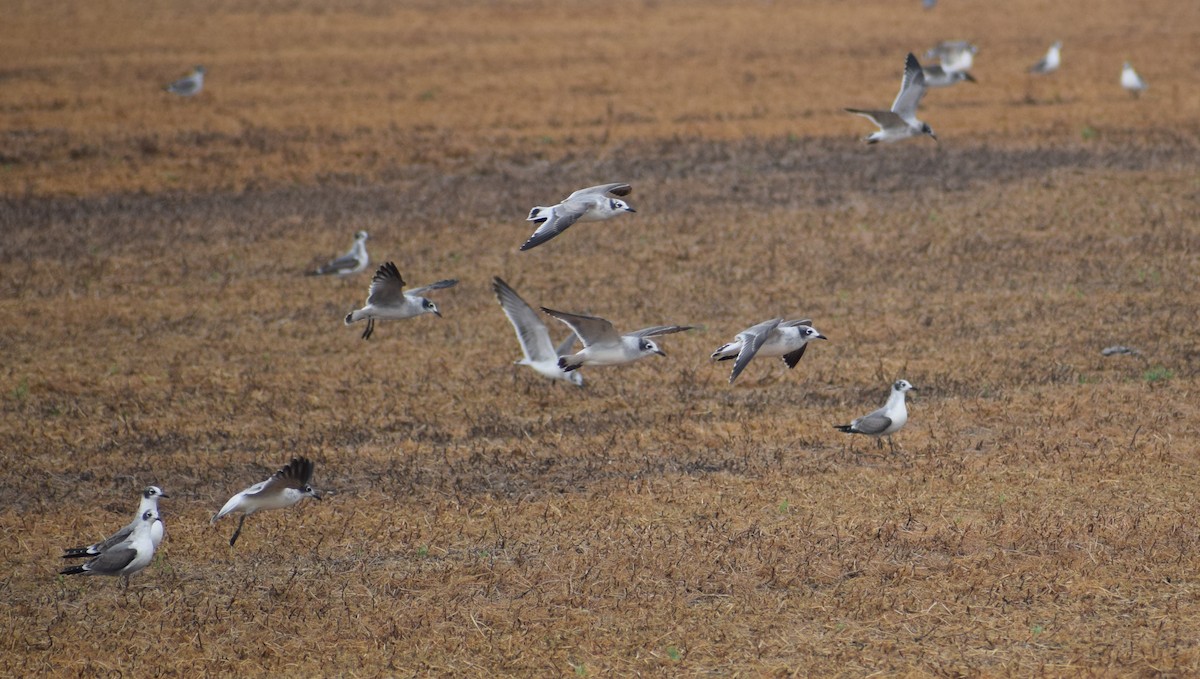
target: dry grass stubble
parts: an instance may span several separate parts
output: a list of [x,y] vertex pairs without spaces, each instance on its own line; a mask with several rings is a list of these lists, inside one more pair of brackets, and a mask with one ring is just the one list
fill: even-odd
[[[67,56],[27,49],[0,94],[9,167],[0,214],[0,449],[4,456],[1,668],[7,673],[536,674],[1196,673],[1197,421],[1197,153],[1194,96],[1179,89],[1187,64],[1166,64],[1151,82],[1180,106],[1134,109],[1089,78],[1047,85],[1060,93],[1023,105],[1019,78],[960,93],[979,105],[939,108],[944,143],[864,150],[836,106],[890,97],[896,76],[875,60],[913,47],[872,32],[853,56],[830,49],[840,26],[863,24],[842,5],[717,7],[660,2],[585,36],[583,55],[519,49],[522,30],[556,41],[569,16],[538,5],[396,9],[370,4],[284,7],[226,2],[189,34],[176,18],[147,10],[146,32],[77,35]],[[498,273],[533,303],[604,314],[624,327],[684,321],[702,329],[665,339],[668,358],[588,373],[586,390],[549,385],[512,365],[518,347],[487,286]],[[370,343],[339,319],[363,299],[369,276],[333,281],[299,274],[366,228],[375,260],[394,259],[414,285],[455,275],[461,286],[436,293],[446,317],[381,324]],[[126,522],[135,491],[155,481],[175,497],[163,505],[169,536],[156,562],[123,593],[113,581],[56,578],[58,550]],[[573,231],[529,253],[517,253],[527,208],[587,180],[630,179],[638,215]],[[318,460],[315,486],[338,491],[325,501],[251,518],[235,551],[225,544],[233,524],[206,525],[221,501],[299,453]],[[790,373],[772,361],[755,362],[733,387],[707,354],[748,324],[776,315],[811,316],[828,337]],[[232,36],[214,52],[211,99],[125,104],[130,89],[157,76],[158,50],[185,51],[209,33]],[[902,375],[920,387],[895,456],[829,427],[881,404],[889,381]],[[578,108],[551,115],[485,79],[478,63],[494,63],[514,89],[544,87],[548,74],[579,73]],[[810,114],[793,110],[796,56],[873,74],[844,96],[817,77]],[[1044,47],[1010,9],[989,6],[997,66]],[[1106,3],[1074,24],[1047,10],[1085,63],[1125,10]],[[956,28],[954,2],[927,24],[867,28],[929,42]],[[1178,8],[1137,25],[1165,46],[1190,40]],[[31,35],[54,19],[30,4],[5,29]],[[374,93],[388,67],[413,80],[401,94]],[[484,51],[446,63],[444,33]],[[120,24],[139,8],[72,9]],[[1100,357],[1102,346],[1135,345],[1142,356]],[[999,129],[986,145],[953,130]],[[420,58],[391,46],[399,25]],[[424,80],[458,82],[422,100]],[[610,99],[619,124],[591,121]],[[677,64],[680,78],[655,78],[654,64]],[[611,48],[610,31],[628,35],[625,50]],[[393,107],[346,106],[393,96]],[[803,25],[809,41],[783,41]],[[1080,140],[1083,120],[1101,135]]]

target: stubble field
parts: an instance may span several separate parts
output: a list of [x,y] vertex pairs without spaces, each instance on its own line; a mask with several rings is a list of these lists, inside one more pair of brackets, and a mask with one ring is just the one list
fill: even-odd
[[[1200,672],[1200,522],[1197,518],[1200,199],[1200,8],[1184,3],[943,2],[928,14],[915,3],[425,2],[229,2],[13,3],[0,26],[0,524],[7,545],[0,563],[0,672],[16,675],[719,675],[1188,675]],[[533,304],[604,315],[626,330],[668,322],[699,327],[662,340],[668,356],[618,368],[585,369],[585,389],[549,383],[513,363],[520,349],[488,286],[499,274]],[[921,113],[941,137],[876,148],[861,144],[871,125],[840,108],[887,105],[895,95],[905,54],[954,37],[977,42],[977,84],[930,92]],[[366,229],[374,265],[391,259],[414,286],[453,276],[460,286],[433,294],[445,316],[381,323],[367,343],[340,319],[364,300],[370,273],[337,280],[301,274],[347,247],[355,230]],[[140,488],[161,484],[167,537],[154,563],[123,589],[117,580],[58,576],[60,548],[93,541],[130,520]],[[814,344],[794,371],[760,358],[732,386],[709,354],[743,328],[771,317],[810,317],[830,341]],[[229,495],[267,476],[295,454],[312,457],[325,500],[251,517],[235,550],[226,543],[236,521],[207,522]],[[607,181],[631,181],[636,214],[583,226],[524,254],[528,208]],[[917,385],[895,454],[831,428],[881,405],[894,378]],[[185,101],[157,89],[198,63],[210,69],[205,92]],[[1063,70],[1036,80],[1023,72],[1056,38],[1065,41]],[[1152,85],[1137,101],[1115,84],[1127,57]],[[1139,355],[1101,356],[1118,343]]]

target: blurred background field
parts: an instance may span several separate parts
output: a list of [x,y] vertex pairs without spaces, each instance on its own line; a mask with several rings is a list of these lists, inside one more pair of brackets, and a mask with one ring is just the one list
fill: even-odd
[[[929,13],[910,2],[389,3],[231,0],[227,2],[11,2],[0,25],[0,523],[5,539],[0,667],[6,674],[485,675],[1193,674],[1200,670],[1200,523],[1196,520],[1200,148],[1200,7],[1194,3],[941,2]],[[669,358],[586,372],[586,389],[550,384],[514,365],[519,347],[488,286],[500,274],[532,304],[602,314],[627,330],[665,322],[700,326],[663,341]],[[921,113],[942,138],[867,148],[869,123],[840,109],[886,105],[896,96],[904,54],[955,37],[977,42],[976,84],[930,92]],[[367,229],[373,262],[393,260],[413,285],[456,276],[461,285],[435,294],[445,317],[381,323],[369,343],[340,319],[364,299],[370,274],[335,280],[301,274],[349,245],[355,230]],[[138,489],[161,484],[168,537],[155,562],[123,591],[115,580],[57,577],[59,548],[92,541],[130,520]],[[206,525],[221,502],[300,453],[317,460],[315,487],[337,491],[324,501],[251,517],[235,551],[226,544],[234,522]],[[807,317],[831,340],[812,347],[794,371],[760,358],[732,385],[707,355],[746,326],[774,316]],[[571,231],[525,254],[528,208],[605,181],[631,181],[637,214]],[[918,386],[894,456],[831,428],[879,406],[899,376]],[[160,91],[198,63],[210,70],[204,93],[184,100]],[[1062,70],[1039,79],[1024,72],[1056,38],[1064,41]],[[1116,84],[1122,60],[1130,59],[1152,88],[1136,101]],[[1120,343],[1140,354],[1103,357],[1100,349]]]

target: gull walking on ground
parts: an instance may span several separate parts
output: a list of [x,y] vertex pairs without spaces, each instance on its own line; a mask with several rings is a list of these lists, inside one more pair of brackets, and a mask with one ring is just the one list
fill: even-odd
[[1029,68],[1029,73],[1042,75],[1051,73],[1057,70],[1061,64],[1061,55],[1060,53],[1062,45],[1061,41],[1055,41],[1049,48],[1045,56],[1035,64]]
[[296,457],[287,465],[277,471],[267,480],[256,484],[232,496],[210,521],[210,526],[227,514],[238,512],[242,514],[236,529],[229,541],[231,548],[236,542],[247,517],[258,511],[291,507],[306,497],[312,497],[318,500],[322,499],[321,494],[309,485],[314,471],[314,463],[303,457]]
[[203,87],[206,70],[204,66],[197,65],[190,74],[163,87],[163,89],[168,92],[185,97],[190,97],[199,94]]
[[568,372],[573,371],[584,365],[619,365],[629,363],[653,354],[667,356],[651,338],[692,329],[692,326],[665,325],[647,328],[623,335],[618,332],[609,321],[602,318],[557,311],[542,306],[542,310],[569,326],[585,347],[576,354],[559,357],[558,364],[561,369]]
[[[158,486],[148,486],[142,491],[138,509],[133,520],[116,532],[102,541],[85,547],[66,548],[61,558],[74,558],[95,557],[114,546],[127,540],[141,522],[145,512],[151,510],[158,512],[158,499],[169,497]],[[155,550],[160,545],[164,534],[162,521],[157,521],[151,526],[150,535]]]
[[929,125],[919,120],[916,116],[918,106],[926,90],[926,86],[923,71],[915,56],[909,52],[906,58],[906,66],[901,88],[890,110],[866,110],[847,108],[846,111],[869,118],[881,129],[871,134],[865,139],[870,145],[879,142],[893,142],[921,135],[928,135],[936,141],[937,137]]
[[738,333],[733,341],[718,348],[711,356],[712,360],[721,361],[736,359],[729,380],[731,385],[755,356],[781,357],[788,368],[794,368],[805,352],[809,342],[815,339],[826,340],[827,338],[813,327],[810,319],[784,321],[778,317],[755,325]]
[[539,206],[532,208],[526,220],[538,223],[538,227],[528,240],[520,247],[521,251],[529,250],[555,237],[577,222],[598,221],[609,219],[628,212],[637,212],[631,206],[618,198],[628,196],[632,191],[631,185],[626,183],[611,183],[591,187],[575,191],[560,203],[549,207]]
[[111,546],[85,563],[68,567],[59,572],[63,575],[85,574],[94,575],[121,576],[127,588],[129,576],[142,570],[151,563],[155,550],[155,544],[152,538],[154,526],[161,523],[158,513],[155,509],[149,509],[141,514],[132,532],[123,540]]
[[550,379],[567,381],[577,386],[583,386],[583,377],[579,372],[562,370],[558,363],[560,357],[569,354],[576,341],[576,336],[572,331],[563,343],[556,348],[552,343],[548,330],[535,311],[504,281],[498,277],[493,277],[493,290],[505,314],[515,331],[525,357],[515,363],[528,366],[540,374]]
[[424,292],[452,287],[458,283],[455,279],[443,280],[424,286],[412,289],[407,292],[403,290],[405,283],[393,262],[385,262],[374,275],[369,290],[369,295],[363,308],[351,312],[345,318],[345,324],[349,325],[362,320],[367,320],[367,325],[362,337],[365,341],[373,334],[375,319],[400,320],[429,313],[442,317],[438,307],[430,300],[422,296]]
[[344,254],[317,268],[309,275],[336,275],[343,276],[361,272],[369,265],[369,258],[365,244],[368,238],[368,233],[361,230],[355,233],[353,246]]
[[1135,71],[1130,62],[1126,61],[1123,66],[1120,78],[1121,86],[1132,94],[1136,98],[1140,93],[1148,88],[1147,84],[1139,74]]
[[836,429],[845,433],[866,435],[876,437],[878,447],[882,447],[882,437],[887,436],[891,451],[895,450],[891,436],[905,426],[908,418],[905,400],[905,392],[917,389],[905,380],[901,379],[893,383],[888,400],[883,407],[845,425],[835,425]]

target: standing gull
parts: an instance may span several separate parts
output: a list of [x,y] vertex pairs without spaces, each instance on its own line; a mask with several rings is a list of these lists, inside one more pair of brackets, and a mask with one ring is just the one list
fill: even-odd
[[539,206],[532,208],[526,220],[538,223],[538,227],[528,240],[520,247],[521,251],[529,250],[555,237],[577,222],[598,221],[612,218],[624,213],[636,211],[624,201],[610,196],[624,197],[629,195],[633,189],[626,183],[611,183],[591,187],[575,191],[560,203],[549,207]]
[[1147,84],[1133,68],[1130,62],[1126,61],[1123,66],[1120,78],[1121,86],[1126,90],[1132,93],[1135,98],[1143,91],[1149,88]]
[[558,359],[558,366],[569,373],[585,365],[619,365],[629,363],[652,354],[666,355],[651,338],[692,329],[692,326],[655,326],[624,335],[620,334],[609,321],[602,318],[568,313],[542,307],[542,311],[565,323],[578,336],[584,347],[580,352],[569,356],[563,356]]
[[303,457],[296,457],[287,465],[277,471],[267,480],[256,484],[232,496],[210,521],[210,525],[231,512],[241,512],[239,523],[229,542],[231,548],[236,543],[246,518],[257,511],[290,507],[296,504],[305,497],[312,497],[318,500],[322,499],[321,495],[309,485],[313,474],[314,466],[313,462]]
[[109,547],[85,563],[68,567],[60,571],[60,575],[72,575],[76,574],[122,576],[127,587],[129,577],[145,568],[152,560],[155,550],[155,544],[152,538],[152,533],[156,524],[161,524],[157,510],[149,509],[141,514],[132,532],[123,540]]
[[835,428],[845,433],[856,434],[863,434],[876,437],[878,447],[882,447],[882,440],[878,437],[887,436],[892,451],[895,447],[890,436],[905,426],[908,418],[905,400],[905,392],[916,389],[906,380],[900,379],[893,383],[889,397],[885,405],[881,408],[865,416],[860,417],[845,425],[835,425]]
[[164,86],[164,90],[173,94],[185,97],[190,97],[200,93],[203,87],[204,79],[206,72],[205,67],[197,65],[190,74],[176,81]]
[[869,118],[881,129],[869,135],[865,140],[871,144],[879,142],[893,142],[912,137],[926,134],[937,140],[936,135],[929,125],[917,119],[916,115],[918,106],[927,89],[922,68],[914,55],[910,52],[906,58],[906,66],[901,88],[890,110],[866,110],[846,108],[845,111]]
[[368,238],[368,233],[361,230],[355,233],[353,246],[343,255],[330,261],[314,270],[310,275],[326,275],[335,274],[341,276],[357,273],[365,270],[369,263],[369,258],[365,244]]
[[428,291],[453,287],[458,281],[454,279],[440,281],[404,292],[405,283],[393,262],[387,262],[380,266],[372,279],[367,300],[363,308],[351,312],[345,318],[345,324],[349,325],[362,320],[367,320],[367,326],[362,336],[365,341],[373,334],[375,319],[400,320],[428,313],[442,316],[434,302],[420,295]]
[[1057,70],[1061,64],[1061,59],[1060,52],[1062,45],[1061,41],[1056,41],[1049,48],[1045,56],[1030,68],[1029,72],[1035,74],[1048,74]]
[[729,380],[731,384],[756,355],[771,357],[781,357],[789,368],[794,368],[805,352],[808,342],[814,339],[828,339],[813,327],[809,319],[786,321],[776,318],[758,324],[738,333],[733,341],[720,347],[711,355],[712,359],[719,361],[736,359]]
[[[158,499],[169,497],[158,486],[148,486],[142,492],[137,513],[132,521],[112,535],[100,542],[84,547],[65,548],[62,558],[73,558],[94,557],[117,544],[126,541],[140,523],[145,512],[151,510],[158,511]],[[151,539],[156,550],[161,543],[164,534],[162,521],[157,521],[151,527]]]
[[573,332],[568,334],[567,339],[557,348],[553,346],[548,330],[535,311],[504,281],[498,277],[493,277],[493,290],[505,314],[515,331],[524,355],[516,364],[528,366],[540,374],[550,379],[568,381],[577,386],[583,386],[583,376],[577,372],[564,370],[558,366],[559,357],[568,354],[576,341],[576,336]]

